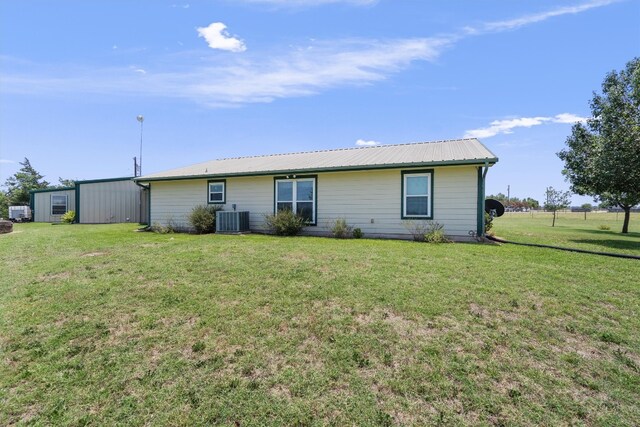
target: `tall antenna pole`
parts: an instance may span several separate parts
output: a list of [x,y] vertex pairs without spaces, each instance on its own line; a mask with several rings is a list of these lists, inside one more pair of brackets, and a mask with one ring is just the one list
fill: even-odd
[[143,132],[143,125],[144,117],[141,115],[137,115],[137,120],[140,124],[140,146],[139,167],[139,172],[138,176],[142,176],[142,152]]

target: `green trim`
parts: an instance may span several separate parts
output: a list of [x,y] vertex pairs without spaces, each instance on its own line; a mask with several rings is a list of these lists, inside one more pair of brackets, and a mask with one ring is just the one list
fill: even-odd
[[423,167],[458,166],[464,166],[483,165],[486,163],[493,165],[498,161],[497,157],[488,159],[478,159],[454,161],[388,164],[378,166],[374,165],[360,166],[348,166],[329,168],[315,168],[302,170],[279,170],[244,173],[212,174],[185,176],[148,178],[141,177],[132,179],[136,182],[169,181],[183,180],[227,178],[234,177],[284,175],[332,172],[355,171],[394,169],[405,169],[414,167],[418,168]]
[[484,236],[484,186],[483,171],[483,167],[479,166],[477,169],[477,230],[476,232],[478,236]]
[[[423,169],[421,170],[405,170],[401,171],[401,219],[404,220],[408,219],[421,220],[430,220],[434,219],[434,175],[434,169]],[[429,196],[430,210],[430,216],[407,216],[404,211],[405,205],[404,183],[405,179],[405,175],[419,174],[422,173],[430,173],[430,192]]]
[[75,187],[64,187],[62,188],[52,188],[42,189],[30,190],[30,193],[39,193],[65,191],[75,190]]
[[[208,180],[207,183],[207,203],[210,204],[226,204],[226,191],[227,187],[226,180],[224,179],[219,179],[215,180]],[[223,200],[221,201],[213,201],[215,202],[210,201],[210,193],[209,189],[211,183],[223,183]]]
[[313,223],[307,225],[310,226],[317,226],[318,204],[318,175],[300,175],[294,174],[296,178],[291,178],[285,175],[279,176],[274,176],[273,207],[273,211],[274,215],[277,213],[276,190],[277,181],[287,179],[314,179],[314,219]]
[[133,180],[134,177],[120,177],[118,178],[97,179],[91,180],[87,180],[77,181],[74,183],[79,184],[87,184],[98,183],[111,182],[122,181]]
[[75,223],[80,223],[80,183],[76,181],[75,186]]

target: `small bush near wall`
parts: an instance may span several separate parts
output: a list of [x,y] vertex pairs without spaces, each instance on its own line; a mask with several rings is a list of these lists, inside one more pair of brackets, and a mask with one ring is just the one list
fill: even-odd
[[194,207],[188,218],[189,222],[198,234],[211,233],[215,232],[216,224],[216,212],[223,210],[223,206],[219,205],[199,205]]
[[413,237],[413,240],[421,242],[425,241],[425,235],[427,231],[427,223],[424,221],[419,221],[410,220],[402,222],[404,226]]
[[274,234],[284,236],[294,236],[300,233],[305,225],[307,225],[307,220],[299,215],[295,214],[290,210],[282,210],[274,214],[265,214],[265,226]]
[[362,228],[354,228],[352,233],[354,238],[357,239],[363,238],[364,234],[361,229]]
[[432,222],[430,221],[427,226],[427,230],[424,237],[424,241],[431,243],[446,243],[450,242],[445,236],[444,230],[444,226],[434,221]]
[[75,211],[67,211],[66,213],[62,215],[61,220],[64,223],[70,224],[74,222],[75,218]]
[[349,226],[344,218],[337,218],[333,223],[331,227],[331,232],[334,238],[347,238],[351,236],[352,230],[353,227]]

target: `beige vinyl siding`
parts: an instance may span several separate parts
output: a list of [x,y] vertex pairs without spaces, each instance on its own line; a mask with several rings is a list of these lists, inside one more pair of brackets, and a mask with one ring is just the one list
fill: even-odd
[[51,215],[51,195],[67,195],[67,211],[75,210],[75,190],[62,190],[60,191],[50,191],[33,193],[34,201],[34,222],[61,222],[61,215]]
[[[409,235],[401,216],[402,194],[401,171],[410,169],[390,169],[384,170],[321,173],[317,175],[317,226],[306,227],[305,234],[329,234],[333,220],[344,217],[349,225],[360,228],[368,237],[381,236],[396,237]],[[434,188],[434,220],[444,225],[446,233],[451,236],[468,237],[468,231],[476,229],[477,201],[477,170],[475,166],[436,167],[433,172]],[[207,203],[207,179],[151,182],[151,224],[166,225],[170,223],[178,228],[189,228],[188,216],[194,206]],[[236,211],[250,211],[250,226],[253,231],[263,231],[264,214],[274,212],[274,176],[259,177],[226,177],[226,210],[232,210],[232,205],[236,203]]]
[[79,184],[80,216],[79,214],[80,223],[91,223],[96,224],[107,223],[140,222],[141,200],[142,189],[130,180],[119,180],[117,181],[111,181]]

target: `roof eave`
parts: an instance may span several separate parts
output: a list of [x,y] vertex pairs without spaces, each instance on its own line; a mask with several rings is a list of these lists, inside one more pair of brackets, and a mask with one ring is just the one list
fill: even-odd
[[470,159],[456,160],[452,161],[388,164],[332,167],[326,168],[311,168],[263,171],[228,173],[212,173],[193,175],[189,175],[138,177],[132,179],[136,182],[143,182],[166,181],[200,179],[231,177],[258,176],[285,175],[289,174],[312,173],[373,170],[407,168],[447,166],[480,165],[484,165],[488,163],[490,166],[498,162],[498,157],[490,157],[492,158]]

